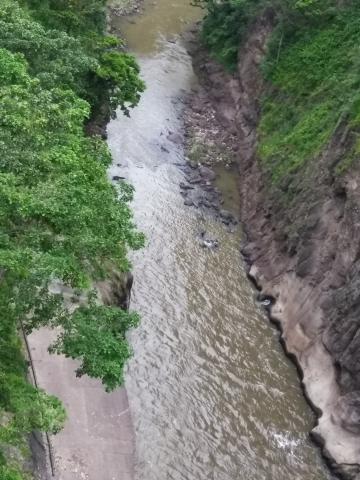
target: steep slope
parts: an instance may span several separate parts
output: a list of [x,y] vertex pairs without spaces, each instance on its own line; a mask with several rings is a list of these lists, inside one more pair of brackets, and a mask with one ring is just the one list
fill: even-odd
[[[194,53],[195,64],[222,121],[228,130],[235,130],[238,149],[238,162],[242,179],[240,184],[242,219],[246,234],[243,251],[249,266],[249,273],[264,293],[274,299],[271,311],[271,318],[279,323],[285,348],[299,365],[306,394],[319,416],[319,421],[312,433],[323,446],[323,452],[335,470],[347,478],[360,478],[360,331],[359,248],[358,239],[360,224],[360,171],[357,159],[357,67],[355,56],[359,41],[354,33],[360,17],[358,8],[346,11],[350,4],[332,13],[325,23],[300,28],[287,37],[286,29],[279,32],[279,13],[272,8],[262,12],[255,21],[249,23],[247,36],[241,44],[235,73],[226,73],[200,50]],[[312,62],[313,77],[306,85]]]

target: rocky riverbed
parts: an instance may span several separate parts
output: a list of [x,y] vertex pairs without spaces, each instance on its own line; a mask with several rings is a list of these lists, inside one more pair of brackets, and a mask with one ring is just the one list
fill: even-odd
[[143,0],[109,0],[107,7],[109,12],[109,16],[113,16],[122,17],[132,15],[138,15],[143,13]]

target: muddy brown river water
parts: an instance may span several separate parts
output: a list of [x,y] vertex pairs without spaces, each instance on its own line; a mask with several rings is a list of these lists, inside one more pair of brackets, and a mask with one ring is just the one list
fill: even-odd
[[[315,418],[303,397],[295,367],[285,356],[279,343],[277,331],[269,323],[263,310],[256,302],[256,293],[247,279],[243,262],[239,250],[241,231],[230,233],[220,224],[196,210],[184,206],[178,185],[184,176],[178,165],[184,163],[183,149],[166,138],[169,132],[181,132],[182,126],[180,97],[196,85],[190,59],[177,35],[201,13],[183,0],[158,0],[145,3],[145,15],[116,21],[127,41],[131,50],[138,58],[147,87],[139,105],[128,118],[120,116],[108,126],[109,144],[115,160],[109,174],[124,176],[135,186],[136,192],[133,207],[137,224],[147,237],[147,247],[133,256],[135,282],[131,306],[142,314],[141,326],[129,336],[134,349],[134,356],[129,365],[126,383],[136,436],[136,480],[323,480],[331,478],[316,448],[307,437]],[[201,248],[197,237],[202,229],[221,243],[217,251],[209,251]],[[236,183],[224,173],[218,183],[236,205]]]

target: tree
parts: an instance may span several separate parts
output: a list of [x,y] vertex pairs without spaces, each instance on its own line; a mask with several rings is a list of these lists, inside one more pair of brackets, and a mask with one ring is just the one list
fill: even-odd
[[[61,332],[50,350],[80,360],[80,366],[76,374],[100,378],[108,391],[122,384],[124,364],[131,354],[125,332],[139,323],[137,314],[124,311],[117,307],[100,305],[92,287],[94,281],[109,277],[109,268],[125,273],[130,267],[126,252],[142,247],[145,238],[136,229],[129,206],[134,191],[130,185],[121,182],[116,188],[107,181],[106,170],[111,160],[107,146],[101,139],[85,137],[84,126],[101,102],[107,104],[112,113],[118,106],[127,113],[138,101],[144,85],[139,76],[139,69],[133,57],[123,52],[115,38],[103,36],[102,24],[97,25],[96,12],[104,10],[103,0],[62,2],[24,1],[21,6],[14,0],[4,0],[0,7],[0,321],[0,477],[11,480],[23,478],[23,467],[8,456],[9,446],[22,450],[26,444],[26,435],[34,429],[55,433],[60,429],[65,417],[64,409],[57,399],[29,385],[26,379],[27,363],[23,357],[18,331],[20,323],[27,333],[41,326],[60,327]],[[88,296],[75,310],[66,308],[61,295],[51,293],[49,287],[56,280]]]

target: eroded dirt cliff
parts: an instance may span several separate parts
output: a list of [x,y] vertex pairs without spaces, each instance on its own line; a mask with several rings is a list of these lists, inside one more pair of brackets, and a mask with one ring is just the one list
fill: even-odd
[[276,190],[271,187],[257,157],[257,127],[261,113],[260,101],[265,87],[260,67],[275,20],[271,12],[267,11],[251,28],[247,40],[240,50],[237,72],[233,75],[224,72],[196,42],[190,42],[195,67],[203,89],[192,99],[192,107],[205,116],[211,102],[236,154],[240,171],[241,215],[245,233],[243,252],[249,268],[249,274],[265,295],[275,299],[270,311],[271,318],[279,324],[285,349],[300,367],[305,394],[320,418],[312,433],[321,446],[323,453],[336,472],[348,479],[360,479],[360,250],[358,241],[360,230],[360,169],[355,164],[348,173],[341,176],[334,174],[336,166],[354,139],[341,120],[331,141],[321,156],[309,164],[304,171],[289,178]]

